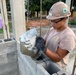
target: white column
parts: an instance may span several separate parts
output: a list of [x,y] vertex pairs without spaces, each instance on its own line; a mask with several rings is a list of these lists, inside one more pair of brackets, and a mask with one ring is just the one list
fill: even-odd
[[4,0],[0,0],[1,12],[2,21],[3,25],[4,38],[5,39],[10,38],[9,29],[8,23],[7,12],[6,5],[6,1]]
[[13,30],[14,38],[18,41],[20,36],[26,31],[25,17],[25,13],[24,10],[25,12],[24,7],[25,9],[24,4],[24,0],[10,0],[11,12],[12,20]]

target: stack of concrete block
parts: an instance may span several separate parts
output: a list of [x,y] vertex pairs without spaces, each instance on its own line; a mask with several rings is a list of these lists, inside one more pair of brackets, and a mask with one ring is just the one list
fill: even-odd
[[18,67],[17,54],[17,48],[16,41],[14,40],[7,41],[1,40],[0,45],[0,75],[18,75]]

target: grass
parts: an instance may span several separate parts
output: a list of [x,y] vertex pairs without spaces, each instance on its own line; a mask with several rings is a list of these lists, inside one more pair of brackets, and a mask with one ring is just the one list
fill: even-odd
[[0,33],[3,33],[3,29],[0,29]]
[[[7,23],[9,24],[9,31],[12,32],[12,23],[11,22]],[[0,29],[0,33],[3,33],[3,29],[4,28]]]
[[12,24],[13,23],[9,22],[9,31],[12,32]]

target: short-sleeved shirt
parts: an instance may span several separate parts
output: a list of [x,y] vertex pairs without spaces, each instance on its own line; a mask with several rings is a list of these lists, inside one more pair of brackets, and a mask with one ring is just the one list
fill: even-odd
[[69,59],[69,55],[72,50],[73,52],[74,47],[75,49],[76,42],[76,38],[74,32],[70,29],[72,28],[67,27],[67,28],[60,32],[57,31],[53,28],[52,28],[48,31],[44,37],[44,38],[46,41],[46,46],[48,49],[54,51],[52,52],[56,52],[58,47],[64,50],[67,50],[69,52],[60,62],[56,62],[62,67],[63,67],[68,64]]

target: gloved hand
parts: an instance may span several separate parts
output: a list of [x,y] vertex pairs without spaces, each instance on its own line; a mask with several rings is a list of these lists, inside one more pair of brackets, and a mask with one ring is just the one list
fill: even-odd
[[46,47],[44,43],[45,43],[44,39],[41,37],[36,37],[36,41],[35,46],[37,49],[37,53],[40,53],[38,52],[43,51],[45,54],[46,50]]

